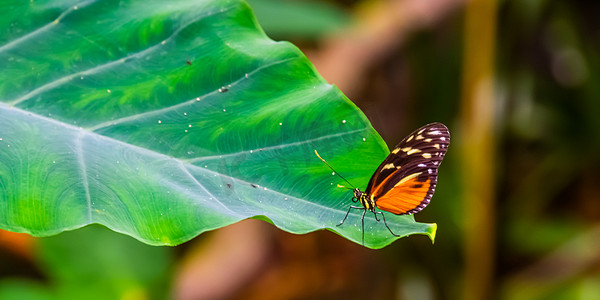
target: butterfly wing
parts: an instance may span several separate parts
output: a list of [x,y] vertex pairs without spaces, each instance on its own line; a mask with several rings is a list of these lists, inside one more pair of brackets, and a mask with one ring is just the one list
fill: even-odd
[[377,169],[368,184],[366,192],[379,209],[396,214],[412,214],[418,212],[428,205],[436,187],[438,168],[442,161],[449,145],[450,135],[446,126],[440,123],[431,123],[416,130],[399,143],[396,147]]

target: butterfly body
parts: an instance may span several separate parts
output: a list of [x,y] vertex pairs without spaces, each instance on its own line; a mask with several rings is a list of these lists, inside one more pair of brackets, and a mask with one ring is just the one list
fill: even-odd
[[373,199],[374,198],[369,198],[367,193],[360,191],[360,189],[356,188],[352,190],[354,195],[353,199],[357,200],[366,210],[374,210],[376,204],[375,203]]
[[353,202],[359,202],[362,206],[350,206],[346,215],[338,226],[343,224],[352,209],[359,209],[363,210],[362,218],[363,238],[364,245],[364,217],[367,211],[373,213],[377,222],[380,215],[389,231],[397,237],[387,224],[383,211],[399,215],[409,215],[419,212],[429,204],[437,183],[438,168],[444,157],[450,142],[450,135],[446,126],[441,123],[431,123],[416,130],[401,141],[375,171],[364,192],[357,188],[353,188]]

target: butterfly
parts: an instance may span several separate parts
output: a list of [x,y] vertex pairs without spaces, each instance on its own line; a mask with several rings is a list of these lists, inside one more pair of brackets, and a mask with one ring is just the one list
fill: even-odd
[[[350,206],[344,218],[337,226],[341,226],[346,220],[351,210],[356,209],[364,210],[361,217],[362,227],[362,242],[364,246],[364,219],[367,211],[374,214],[375,219],[379,222],[378,215],[382,217],[385,225],[392,235],[397,236],[387,224],[383,211],[399,215],[409,215],[419,212],[429,204],[435,190],[437,182],[438,169],[447,151],[450,140],[450,134],[448,128],[441,123],[431,123],[419,128],[402,140],[379,166],[372,176],[364,192],[357,188],[353,188],[353,202],[359,202],[361,206]],[[349,181],[336,172],[315,150],[316,155],[331,169],[346,182],[352,186]]]

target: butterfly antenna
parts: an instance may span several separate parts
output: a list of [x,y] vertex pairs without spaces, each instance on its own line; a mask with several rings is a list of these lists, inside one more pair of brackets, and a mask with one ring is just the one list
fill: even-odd
[[354,189],[353,185],[346,179],[341,175],[333,169],[333,167],[322,158],[318,153],[316,149],[314,151],[317,157],[324,163],[337,175],[341,178],[351,186],[351,188],[343,186],[338,184],[337,186],[340,187],[350,189]]

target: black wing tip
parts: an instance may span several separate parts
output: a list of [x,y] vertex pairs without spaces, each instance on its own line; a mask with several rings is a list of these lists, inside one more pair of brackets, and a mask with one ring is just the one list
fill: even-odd
[[418,131],[426,128],[435,127],[439,127],[447,129],[447,126],[444,124],[440,122],[433,122],[422,126],[415,131]]

